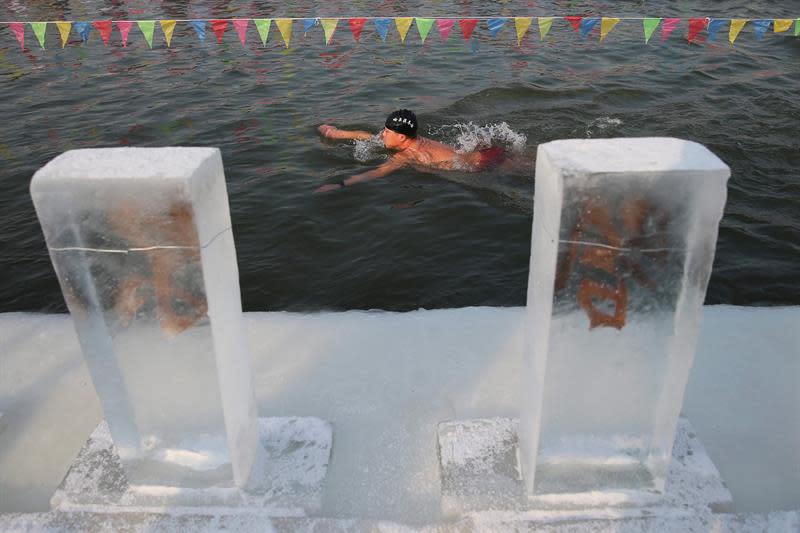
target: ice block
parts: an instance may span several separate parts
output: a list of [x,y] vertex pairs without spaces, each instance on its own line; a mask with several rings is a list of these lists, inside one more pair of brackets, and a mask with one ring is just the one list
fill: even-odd
[[30,190],[60,286],[76,327],[85,359],[127,477],[131,484],[200,488],[248,486],[254,464],[263,459],[251,373],[250,354],[242,316],[237,267],[222,160],[218,148],[120,148],[73,150],[56,157],[34,175]]
[[633,138],[629,139],[561,140],[539,145],[537,155],[532,249],[527,300],[527,341],[520,437],[520,462],[528,494],[568,493],[614,489],[663,490],[684,391],[692,364],[706,288],[712,268],[719,223],[723,212],[729,168],[701,144],[672,138]]

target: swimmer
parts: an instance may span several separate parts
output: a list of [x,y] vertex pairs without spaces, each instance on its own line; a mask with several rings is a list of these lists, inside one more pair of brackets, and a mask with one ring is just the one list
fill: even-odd
[[[443,170],[480,171],[500,164],[505,156],[505,151],[498,146],[471,152],[459,153],[451,146],[417,135],[418,125],[417,118],[412,111],[402,109],[392,113],[387,117],[384,128],[379,134],[386,148],[395,152],[387,161],[374,169],[342,180],[337,183],[323,185],[313,192],[317,193],[328,192],[385,176],[405,166],[410,166],[422,171],[431,170]],[[343,130],[324,123],[318,129],[321,135],[328,139],[345,140],[369,140],[376,136],[366,131],[353,131]]]

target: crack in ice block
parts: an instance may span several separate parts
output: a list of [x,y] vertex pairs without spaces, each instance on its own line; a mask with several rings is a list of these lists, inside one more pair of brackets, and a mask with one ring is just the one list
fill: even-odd
[[729,168],[701,144],[670,138],[560,140],[538,146],[531,262],[528,290],[528,339],[520,436],[521,464],[528,494],[569,493],[593,490],[647,488],[663,490],[683,394],[693,360],[702,305],[712,266],[718,229],[725,202]]
[[250,366],[250,354],[242,317],[237,268],[222,161],[218,148],[97,148],[69,151],[52,160],[32,177],[31,193],[66,303],[74,320],[85,359],[129,481],[134,484],[154,484],[198,488],[249,485],[255,467],[263,462],[263,451],[258,442],[258,423]]

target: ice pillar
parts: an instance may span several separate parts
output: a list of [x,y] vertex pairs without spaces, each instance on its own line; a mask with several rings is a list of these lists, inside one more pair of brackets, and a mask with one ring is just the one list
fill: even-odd
[[55,158],[34,175],[30,190],[58,279],[77,330],[82,350],[128,480],[132,483],[195,488],[245,486],[251,482],[252,466],[262,459],[248,345],[242,316],[237,267],[222,161],[218,148],[114,148],[69,151]]
[[578,492],[609,489],[663,489],[684,391],[694,355],[703,301],[713,262],[718,228],[726,198],[727,166],[701,144],[671,138],[558,140],[538,146],[531,262],[527,301],[528,334],[520,436],[520,460],[528,494]]

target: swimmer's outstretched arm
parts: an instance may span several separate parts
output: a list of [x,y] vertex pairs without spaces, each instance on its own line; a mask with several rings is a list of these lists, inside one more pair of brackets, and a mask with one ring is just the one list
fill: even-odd
[[321,193],[341,189],[360,183],[378,178],[383,177],[404,166],[405,162],[396,156],[372,170],[359,174],[350,177],[337,183],[324,185],[316,189],[313,193]]
[[324,124],[318,127],[318,130],[321,135],[329,139],[354,140],[368,140],[374,137],[374,134],[366,131],[356,130],[351,131],[343,130],[327,124]]

